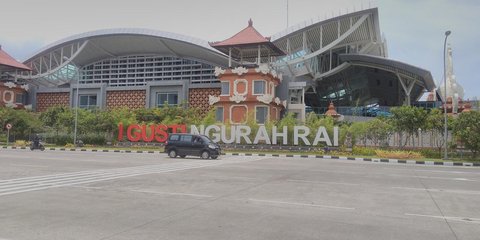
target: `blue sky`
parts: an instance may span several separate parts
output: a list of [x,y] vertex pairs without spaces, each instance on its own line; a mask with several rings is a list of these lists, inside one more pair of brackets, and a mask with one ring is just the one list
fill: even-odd
[[200,1],[180,0],[171,1],[159,0],[116,1],[110,0],[50,0],[46,1],[30,0],[2,0],[0,19],[0,45],[17,60],[24,60],[45,45],[75,34],[99,29],[125,27],[138,27],[173,32],[200,38],[209,41],[218,41],[229,37],[245,27],[249,18],[253,19],[255,27],[265,36],[270,36],[285,29],[287,25],[287,1],[288,3],[288,25],[291,26],[306,20],[335,16],[370,6],[375,6],[379,8],[381,31],[388,41],[389,58],[401,61],[430,70],[436,82],[443,81],[443,49],[444,31],[449,30],[453,31],[448,40],[453,46],[454,71],[458,82],[464,87],[466,98],[480,97],[480,78],[476,67],[480,65],[480,48],[476,42],[480,37],[480,33],[476,24],[480,11],[480,0],[379,0],[375,1],[351,0],[246,0],[239,1],[223,0],[204,0]]

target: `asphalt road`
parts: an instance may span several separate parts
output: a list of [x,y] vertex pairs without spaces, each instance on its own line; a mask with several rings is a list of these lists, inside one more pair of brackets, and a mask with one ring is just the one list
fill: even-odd
[[4,150],[0,151],[0,239],[63,239],[249,239],[423,239],[480,239],[480,168],[468,167],[424,166],[306,158],[224,156],[219,160],[203,160],[196,158],[170,159],[164,154],[112,153]]

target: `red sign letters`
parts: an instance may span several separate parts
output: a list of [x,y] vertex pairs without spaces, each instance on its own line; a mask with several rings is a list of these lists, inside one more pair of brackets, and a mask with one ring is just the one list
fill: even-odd
[[[187,133],[187,128],[185,124],[163,125],[165,124],[155,125],[143,125],[133,124],[128,126],[126,133],[127,139],[132,142],[144,141],[145,142],[150,142],[154,141],[162,143],[166,141],[169,133]],[[121,122],[118,126],[118,140],[122,141],[124,137],[124,127]]]

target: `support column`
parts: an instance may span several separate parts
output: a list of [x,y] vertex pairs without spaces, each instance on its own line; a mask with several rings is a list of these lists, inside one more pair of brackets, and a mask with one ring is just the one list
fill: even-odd
[[320,28],[320,45],[319,49],[322,49],[323,47],[323,25],[321,25]]
[[257,63],[260,67],[261,59],[261,45],[258,45],[257,56]]
[[404,90],[406,97],[406,103],[409,107],[411,104],[410,98],[411,90],[412,90],[415,83],[415,80],[411,80],[411,82],[406,81],[405,83],[403,79],[402,79],[398,72],[397,71],[396,75],[398,78],[403,90]]
[[228,64],[229,69],[230,68],[232,67],[231,64],[232,66],[231,62],[232,64],[231,57],[231,48],[229,48],[229,53]]

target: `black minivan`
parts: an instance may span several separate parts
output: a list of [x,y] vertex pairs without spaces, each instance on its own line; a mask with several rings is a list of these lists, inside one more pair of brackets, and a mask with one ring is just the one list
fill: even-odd
[[203,159],[207,159],[211,157],[213,159],[217,159],[221,152],[220,146],[214,142],[206,136],[202,135],[179,133],[172,133],[169,137],[165,144],[165,153],[168,153],[169,157],[174,158],[178,156],[184,158],[188,155],[199,156]]

